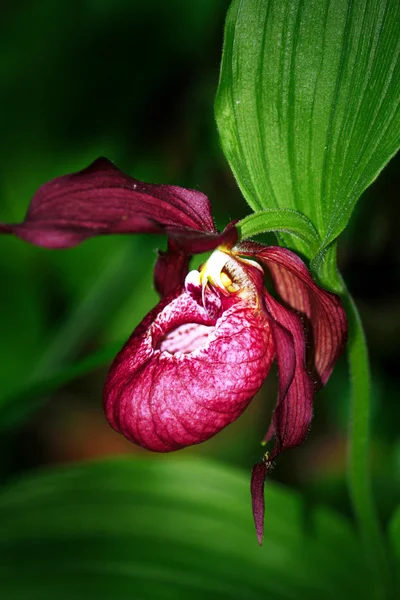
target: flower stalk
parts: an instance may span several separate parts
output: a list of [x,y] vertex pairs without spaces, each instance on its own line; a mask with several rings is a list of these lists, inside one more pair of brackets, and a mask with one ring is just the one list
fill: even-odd
[[348,319],[348,337],[347,350],[351,389],[351,402],[349,418],[347,475],[347,483],[351,502],[361,538],[363,542],[365,555],[375,576],[375,596],[380,599],[391,597],[392,579],[389,555],[373,494],[370,464],[371,379],[367,343],[360,316],[356,305],[348,290],[342,277],[337,268],[336,245],[332,244],[326,251],[322,262],[314,261],[313,265],[322,283],[334,291],[341,297]]
[[347,290],[342,296],[348,318],[349,327],[348,356],[352,393],[348,450],[348,486],[353,508],[364,545],[367,558],[375,574],[376,582],[376,598],[388,598],[392,586],[389,559],[373,493],[370,472],[370,427],[371,405],[371,381],[367,345],[361,319],[354,301]]

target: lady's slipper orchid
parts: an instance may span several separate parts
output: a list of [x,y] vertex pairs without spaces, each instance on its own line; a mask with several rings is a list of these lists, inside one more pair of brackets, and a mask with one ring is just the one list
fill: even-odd
[[[274,439],[272,449],[253,469],[251,488],[254,515],[258,539],[262,542],[264,513],[264,480],[276,456],[286,449],[296,446],[305,439],[312,419],[314,395],[319,386],[325,384],[346,341],[347,321],[340,299],[316,285],[303,262],[291,251],[278,247],[267,247],[251,242],[237,243],[237,230],[232,223],[221,234],[215,229],[208,199],[200,192],[167,185],[152,185],[132,179],[102,157],[82,172],[57,178],[41,186],[33,198],[24,223],[11,225],[0,224],[0,232],[9,233],[37,245],[50,248],[73,247],[91,236],[113,233],[165,233],[168,237],[168,251],[160,254],[155,267],[155,285],[162,299],[135,330],[112,364],[104,389],[104,405],[107,418],[112,427],[137,444],[153,451],[168,452],[207,440],[240,416],[261,386],[276,358],[279,375],[279,395],[264,442]],[[188,273],[190,255],[215,249],[205,265]],[[264,275],[271,277],[279,301],[264,286]]]

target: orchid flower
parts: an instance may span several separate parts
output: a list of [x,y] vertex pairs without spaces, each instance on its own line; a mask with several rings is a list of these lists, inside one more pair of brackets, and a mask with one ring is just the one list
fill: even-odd
[[[237,230],[233,222],[221,233],[216,230],[207,197],[200,192],[167,185],[154,185],[141,182],[126,175],[105,158],[100,158],[83,171],[54,179],[40,187],[33,198],[24,222],[17,224],[0,224],[0,232],[12,234],[33,244],[48,248],[68,248],[96,235],[116,233],[165,233],[168,237],[168,250],[160,253],[154,271],[155,286],[162,299],[135,330],[113,362],[104,387],[104,407],[107,418],[112,427],[134,443],[155,452],[169,452],[208,440],[240,416],[263,384],[275,359],[279,375],[278,399],[264,441],[274,440],[271,450],[254,466],[251,483],[252,503],[258,541],[262,543],[264,516],[264,481],[276,457],[282,452],[303,442],[308,432],[313,414],[313,401],[316,390],[326,383],[346,341],[347,321],[340,299],[314,282],[306,266],[297,255],[285,248],[260,245],[250,241],[238,242]],[[213,250],[211,257],[197,270],[187,271],[191,255]],[[273,282],[277,297],[270,294],[264,283],[266,275]]]

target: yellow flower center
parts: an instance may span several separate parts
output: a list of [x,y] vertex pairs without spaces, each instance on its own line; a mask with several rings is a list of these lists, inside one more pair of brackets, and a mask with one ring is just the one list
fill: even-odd
[[222,247],[214,251],[206,262],[200,267],[199,272],[200,283],[202,287],[203,299],[208,282],[222,292],[226,297],[231,293],[237,293],[242,297],[248,299],[252,298],[252,301],[258,304],[258,295],[253,283],[249,277],[246,269],[246,265],[257,268],[263,273],[262,267],[257,263],[251,260],[240,257]]
[[207,285],[209,283],[218,288],[223,294],[227,295],[238,290],[240,287],[233,283],[231,278],[224,269],[229,261],[231,261],[231,255],[224,251],[217,249],[212,254],[206,262],[200,267],[200,281],[204,292]]

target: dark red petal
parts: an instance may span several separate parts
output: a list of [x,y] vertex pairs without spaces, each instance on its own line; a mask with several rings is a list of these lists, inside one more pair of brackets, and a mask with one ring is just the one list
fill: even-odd
[[304,331],[300,318],[290,310],[280,304],[265,291],[265,308],[270,318],[269,322],[274,341],[279,378],[279,390],[278,399],[265,440],[266,442],[275,435],[275,442],[272,451],[266,455],[267,458],[253,467],[251,483],[251,489],[253,513],[258,541],[262,543],[264,528],[264,480],[271,466],[271,462],[282,452],[303,442],[309,429],[313,413],[313,400],[315,389],[306,367],[306,348]]
[[[271,317],[270,325],[274,340],[279,379],[279,389],[278,400],[272,418],[272,427],[275,434],[275,444],[269,458],[272,460],[281,452],[302,443],[307,435],[313,415],[313,401],[315,389],[306,365],[306,346],[304,330],[299,316],[287,308],[281,305],[265,291],[265,303],[268,313]],[[267,435],[272,433],[271,427]]]
[[265,479],[271,464],[267,461],[263,461],[253,465],[251,480],[251,488],[252,508],[253,514],[257,537],[259,544],[262,545],[264,530],[264,520],[265,508],[264,489]]
[[264,381],[274,357],[274,348],[266,314],[262,309],[249,306],[239,298],[218,316],[213,317],[186,291],[176,291],[153,309],[132,335],[113,363],[104,389],[104,403],[107,419],[113,427],[132,441],[148,449],[161,452],[171,451],[207,440],[237,418],[244,410]]
[[202,252],[216,247],[233,234],[217,234],[211,214],[210,203],[205,195],[197,191],[166,185],[153,185],[136,180],[125,174],[105,158],[100,158],[87,168],[77,173],[56,178],[41,186],[33,197],[24,222],[12,225],[0,224],[0,233],[13,233],[20,238],[40,246],[55,248],[71,247],[94,235],[116,233],[167,233],[176,240],[181,249],[189,252]]
[[314,351],[313,359],[314,375],[318,383],[326,384],[335,363],[344,348],[347,338],[347,318],[341,301],[338,296],[323,289],[314,282],[306,266],[298,256],[289,250],[278,247],[267,247],[252,243],[245,243],[239,247],[240,253],[256,257],[267,265],[271,273],[276,289],[280,296],[289,306],[302,314],[306,325],[310,327],[311,338],[310,343]]
[[154,271],[154,284],[156,290],[162,298],[168,295],[178,287],[182,287],[187,273],[191,256],[177,247],[173,240],[169,240],[167,252],[159,251],[157,260]]

